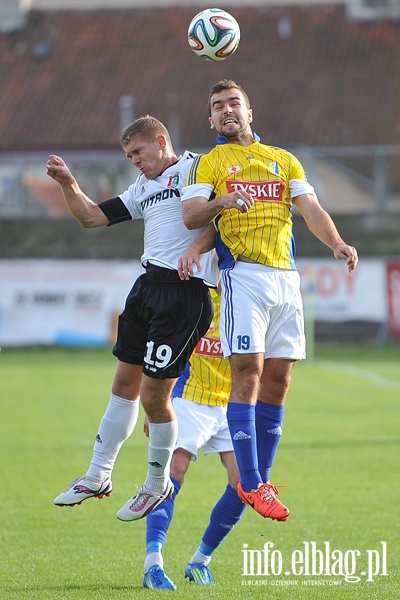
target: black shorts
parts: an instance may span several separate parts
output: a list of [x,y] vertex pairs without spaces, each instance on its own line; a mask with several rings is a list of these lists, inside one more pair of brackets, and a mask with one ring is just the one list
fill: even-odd
[[117,340],[112,353],[123,362],[143,365],[143,373],[155,379],[176,378],[181,375],[196,345],[209,328],[213,315],[213,307],[211,297],[208,289],[201,279],[193,278],[187,281],[180,280],[177,271],[148,264],[145,273],[137,279],[127,298],[124,310],[119,317]]

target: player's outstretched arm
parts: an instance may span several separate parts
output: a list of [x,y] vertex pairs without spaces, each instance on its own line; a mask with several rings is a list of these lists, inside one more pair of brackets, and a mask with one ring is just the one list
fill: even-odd
[[332,250],[336,259],[345,260],[349,272],[351,273],[356,267],[358,263],[358,257],[356,248],[345,243],[341,237],[330,215],[323,209],[315,195],[311,194],[303,194],[293,199],[293,203],[298,209],[305,220],[308,227],[312,233]]
[[46,164],[47,174],[53,179],[59,183],[66,202],[71,213],[80,223],[83,227],[88,228],[97,227],[107,225],[109,221],[103,212],[81,189],[75,178],[62,158],[55,155],[51,155]]

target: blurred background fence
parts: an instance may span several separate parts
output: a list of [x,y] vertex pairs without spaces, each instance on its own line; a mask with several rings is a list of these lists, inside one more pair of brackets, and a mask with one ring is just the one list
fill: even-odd
[[[299,157],[325,208],[332,214],[388,215],[400,213],[400,145],[378,146],[302,147],[288,148]],[[15,218],[56,218],[69,216],[69,212],[64,202],[58,186],[46,176],[44,166],[48,155],[40,152],[0,153],[0,219]],[[116,196],[130,184],[137,173],[120,150],[98,151],[63,151],[63,156],[88,195],[97,202]],[[208,148],[190,148],[202,152]],[[184,150],[177,147],[178,152]]]

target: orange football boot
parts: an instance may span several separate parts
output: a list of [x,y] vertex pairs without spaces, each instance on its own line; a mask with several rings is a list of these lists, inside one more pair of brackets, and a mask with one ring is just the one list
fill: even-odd
[[286,521],[289,519],[290,513],[289,509],[277,498],[278,494],[278,490],[276,486],[268,482],[260,485],[259,489],[248,492],[244,491],[240,482],[239,481],[237,488],[237,492],[240,499],[246,504],[250,506],[263,517],[278,521]]

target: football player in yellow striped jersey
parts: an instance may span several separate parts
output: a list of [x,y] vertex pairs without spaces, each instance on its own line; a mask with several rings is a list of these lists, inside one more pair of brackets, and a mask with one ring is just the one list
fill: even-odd
[[[296,206],[313,234],[332,250],[335,258],[344,260],[350,273],[357,267],[357,250],[343,241],[328,213],[322,208],[312,187],[307,181],[303,168],[295,156],[287,151],[260,143],[251,126],[253,116],[249,99],[243,88],[232,80],[223,80],[212,86],[209,95],[209,124],[218,132],[217,145],[210,152],[195,159],[182,194],[184,222],[190,230],[214,221],[216,229],[216,245],[222,277],[221,338],[224,354],[230,360],[232,383],[227,416],[240,473],[238,496],[263,516],[286,522],[290,514],[288,509],[277,497],[277,488],[266,479],[265,465],[276,450],[282,430],[284,404],[290,384],[292,368],[299,359],[305,358],[305,343],[300,283],[295,264],[295,247],[292,231],[292,204]],[[182,265],[181,278],[193,275],[193,264]]]
[[165,572],[162,552],[166,537],[173,515],[175,500],[181,488],[191,460],[197,460],[198,452],[202,447],[205,455],[215,452],[220,454],[222,464],[227,468],[228,483],[224,492],[212,510],[209,524],[204,533],[200,544],[186,567],[185,576],[200,585],[209,585],[214,581],[208,565],[215,550],[241,518],[245,505],[238,496],[236,488],[240,478],[226,416],[226,411],[230,390],[230,372],[229,361],[223,358],[219,336],[220,301],[218,293],[214,290],[210,290],[214,306],[214,317],[209,329],[197,345],[184,372],[173,389],[173,404],[178,423],[178,437],[171,463],[171,479],[174,485],[174,494],[148,515],[146,523],[146,554],[143,582],[144,587],[155,589],[176,589],[175,585]]
[[214,307],[214,316],[208,332],[199,341],[188,363],[184,372],[179,379],[173,390],[174,395],[202,405],[227,407],[231,387],[230,368],[229,361],[224,359],[221,346],[219,325],[220,317],[220,297],[215,289],[210,289]]

